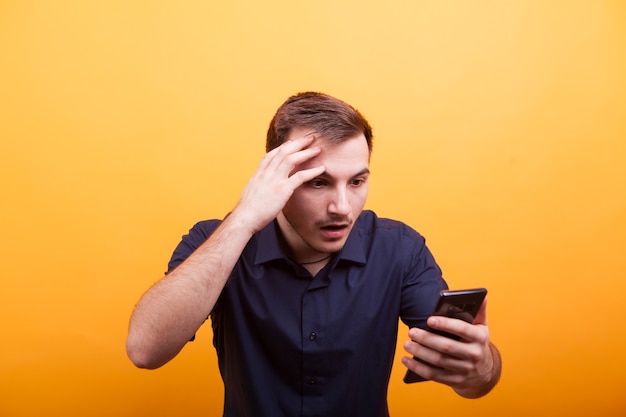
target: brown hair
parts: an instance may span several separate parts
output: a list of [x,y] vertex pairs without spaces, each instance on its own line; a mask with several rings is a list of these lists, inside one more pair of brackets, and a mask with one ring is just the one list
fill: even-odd
[[364,134],[370,154],[372,150],[372,129],[366,119],[352,106],[340,100],[323,93],[313,92],[302,92],[288,98],[278,109],[271,122],[267,133],[266,148],[268,152],[286,141],[292,129],[296,127],[311,128],[323,139],[336,142],[351,138],[359,134]]

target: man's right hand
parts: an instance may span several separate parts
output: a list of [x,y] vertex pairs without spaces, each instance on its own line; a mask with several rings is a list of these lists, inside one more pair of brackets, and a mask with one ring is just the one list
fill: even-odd
[[311,180],[325,171],[324,165],[302,170],[295,170],[299,165],[317,156],[321,149],[315,146],[309,147],[316,138],[311,134],[286,142],[267,153],[246,186],[237,205],[232,214],[236,216],[251,228],[250,232],[254,233],[260,230],[276,217],[283,208],[295,190],[304,183]]

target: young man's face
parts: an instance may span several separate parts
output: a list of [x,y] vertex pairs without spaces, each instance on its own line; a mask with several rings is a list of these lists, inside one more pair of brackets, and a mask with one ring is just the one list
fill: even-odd
[[[323,165],[326,169],[324,173],[296,189],[278,217],[279,225],[292,251],[292,255],[296,261],[305,262],[314,260],[324,254],[340,251],[343,246],[357,218],[363,209],[368,193],[369,161],[369,150],[365,137],[361,134],[336,144],[329,143],[321,139],[316,139],[312,145],[322,148],[320,154],[298,166],[297,170]],[[296,129],[290,134],[289,139],[294,139],[310,133],[303,129]]]

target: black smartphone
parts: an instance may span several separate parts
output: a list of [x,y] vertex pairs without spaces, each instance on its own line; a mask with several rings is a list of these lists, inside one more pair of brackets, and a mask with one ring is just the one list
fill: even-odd
[[[459,319],[472,324],[487,294],[486,288],[473,288],[475,289],[457,290],[444,290],[440,292],[438,301],[432,315],[437,316],[444,316]],[[408,369],[403,380],[407,383],[421,382],[427,380]],[[455,335],[427,328],[429,331],[451,338],[458,340],[459,338]]]

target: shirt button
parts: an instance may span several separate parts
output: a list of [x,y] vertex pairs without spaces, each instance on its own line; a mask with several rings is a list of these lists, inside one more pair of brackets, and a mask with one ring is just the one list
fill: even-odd
[[309,380],[309,384],[313,385],[317,383],[317,381],[316,377],[312,376],[314,377],[311,377]]
[[309,336],[309,340],[313,341],[314,340],[315,340],[317,335],[316,334],[315,332],[311,332]]

